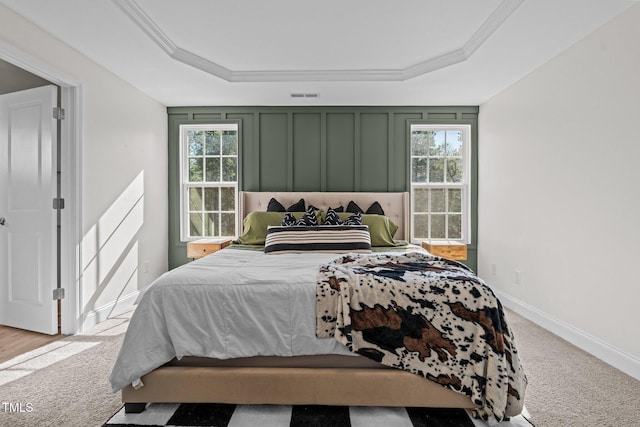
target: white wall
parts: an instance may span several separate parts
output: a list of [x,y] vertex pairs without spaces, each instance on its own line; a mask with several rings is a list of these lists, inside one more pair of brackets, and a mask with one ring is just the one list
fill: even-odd
[[[633,7],[480,107],[479,122],[479,273],[505,297],[505,303],[628,373],[640,378],[640,277],[635,268],[640,262],[640,140],[638,124],[640,112],[640,4]],[[516,269],[521,272],[521,284],[515,284]]]
[[[82,85],[81,131],[82,161],[82,229],[83,239],[80,251],[82,255],[80,301],[80,316],[86,327],[110,314],[116,314],[130,305],[138,291],[167,269],[167,121],[166,108],[81,54],[48,34],[5,7],[0,5],[0,41],[55,68],[76,78]],[[65,287],[75,286],[66,282]]]

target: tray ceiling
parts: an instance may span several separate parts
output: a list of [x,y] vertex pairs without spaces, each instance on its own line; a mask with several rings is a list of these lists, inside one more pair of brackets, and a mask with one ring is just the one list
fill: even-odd
[[[118,0],[91,2],[84,0],[0,0],[0,4],[6,5],[165,105],[350,104],[438,104],[459,105],[480,104],[579,40],[634,3],[628,0],[460,0],[443,2],[439,0],[405,0],[401,2],[382,0],[327,0],[320,2],[301,0],[245,0],[223,1],[197,0]],[[314,97],[291,97],[291,93],[315,93]]]

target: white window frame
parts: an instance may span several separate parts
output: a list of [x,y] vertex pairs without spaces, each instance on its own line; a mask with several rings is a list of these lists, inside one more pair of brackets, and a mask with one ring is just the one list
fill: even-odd
[[[471,162],[472,155],[471,150],[471,125],[450,125],[428,124],[411,124],[409,128],[409,162],[410,204],[411,242],[419,245],[422,241],[429,240],[433,242],[444,242],[448,241],[469,244],[471,243]],[[463,168],[462,175],[462,182],[458,183],[446,183],[413,182],[413,158],[423,158],[426,156],[414,156],[412,148],[412,135],[414,130],[439,131],[462,131],[462,150],[463,154],[462,161]],[[453,239],[441,238],[415,237],[415,219],[416,215],[414,203],[414,193],[415,189],[461,189],[461,237]],[[448,216],[445,214],[445,230],[448,230]],[[428,223],[431,224],[431,216]],[[448,205],[447,200],[444,205]]]
[[[236,123],[221,123],[215,124],[180,125],[179,129],[180,167],[180,241],[187,242],[205,238],[237,237],[239,230],[239,189],[240,167],[240,142],[239,125]],[[188,140],[187,133],[192,130],[205,131],[209,130],[218,131],[236,131],[238,136],[236,181],[204,182],[189,182],[189,172]],[[236,218],[234,225],[234,236],[189,236],[190,225],[189,224],[189,188],[194,187],[224,188],[233,187],[235,190],[235,196],[234,211]]]

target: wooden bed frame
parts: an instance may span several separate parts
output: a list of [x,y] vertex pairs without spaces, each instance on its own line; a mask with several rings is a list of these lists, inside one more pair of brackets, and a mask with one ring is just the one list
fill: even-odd
[[[340,366],[340,362],[307,366],[285,366],[288,358],[280,357],[284,363],[272,365],[261,363],[251,366],[251,357],[241,366],[231,366],[220,363],[215,366],[203,366],[201,357],[191,367],[185,357],[178,366],[169,364],[159,368],[142,377],[143,387],[135,389],[130,385],[121,391],[126,412],[142,412],[148,402],[264,404],[303,404],[357,406],[405,406],[459,408],[474,408],[478,407],[468,397],[411,373],[395,369],[367,366],[366,362],[359,366]],[[241,218],[251,211],[265,211],[269,201],[273,197],[286,207],[303,198],[306,203],[325,210],[329,207],[346,206],[352,200],[365,211],[374,201],[378,201],[389,218],[399,226],[395,238],[409,240],[409,193],[331,193],[309,192],[241,192],[239,205]],[[345,358],[356,359],[349,356],[334,357],[336,361]]]

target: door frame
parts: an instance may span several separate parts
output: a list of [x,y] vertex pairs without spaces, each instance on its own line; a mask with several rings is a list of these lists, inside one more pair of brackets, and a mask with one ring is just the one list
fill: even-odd
[[52,66],[33,56],[10,45],[0,41],[0,58],[29,72],[43,78],[60,87],[60,103],[65,112],[65,118],[60,122],[61,130],[61,183],[62,191],[61,196],[65,201],[65,205],[61,212],[61,283],[66,293],[61,305],[61,334],[75,334],[81,331],[82,326],[79,322],[81,294],[82,290],[81,258],[83,214],[82,205],[82,83],[76,78],[63,71]]

